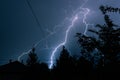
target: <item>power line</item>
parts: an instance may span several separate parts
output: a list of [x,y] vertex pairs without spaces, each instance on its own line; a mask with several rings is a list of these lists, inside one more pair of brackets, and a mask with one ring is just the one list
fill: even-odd
[[33,16],[34,17],[37,24],[42,32],[43,32],[43,30],[42,26],[41,26],[39,21],[34,11],[32,6],[29,1],[30,0],[26,0],[27,4],[31,11]]

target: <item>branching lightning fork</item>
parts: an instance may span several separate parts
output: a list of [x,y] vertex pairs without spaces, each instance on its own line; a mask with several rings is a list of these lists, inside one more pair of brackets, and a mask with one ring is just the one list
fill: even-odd
[[[87,0],[83,3],[83,5],[79,7],[79,8],[75,10],[73,16],[72,14],[72,18],[64,18],[66,19],[62,22],[64,23],[61,23],[61,24],[54,27],[53,30],[54,31],[51,31],[47,29],[45,30],[50,33],[50,34],[41,40],[37,42],[34,46],[35,47],[36,47],[43,41],[48,39],[48,38],[56,33],[56,28],[60,27],[65,24],[66,20],[70,20],[71,21],[69,26],[68,27],[65,32],[65,37],[63,42],[62,42],[54,48],[50,48],[47,46],[48,47],[43,49],[52,49],[53,50],[50,57],[50,63],[49,68],[51,69],[53,67],[55,54],[59,48],[67,43],[67,41],[68,35],[70,31],[74,26],[78,19],[79,19],[80,15],[83,15],[83,17],[82,21],[85,25],[85,29],[83,34],[86,35],[87,31],[89,25],[93,25],[88,23],[87,24],[86,18],[87,20],[87,16],[90,12],[90,9],[88,8],[83,8],[83,6],[89,1]],[[21,54],[18,58],[19,62],[21,58],[22,57],[30,52],[32,49],[28,50],[28,51]],[[36,18],[35,14],[33,14],[36,19],[37,23],[39,23],[38,19]],[[31,7],[29,1],[27,0],[27,2],[29,6],[30,7]],[[35,13],[33,11],[32,9],[32,13]]]
[[87,24],[86,20],[88,13],[89,15],[90,9],[88,8],[83,8],[83,7],[86,3],[88,0],[86,0],[82,6],[79,7],[81,8],[78,8],[75,12],[75,13],[72,18],[71,25],[69,25],[67,29],[65,34],[65,38],[64,41],[57,46],[56,47],[52,52],[50,59],[50,63],[49,68],[51,69],[52,68],[54,63],[53,64],[54,58],[54,56],[56,52],[59,48],[67,43],[68,34],[72,27],[74,27],[74,25],[78,19],[79,18],[79,14],[83,13],[83,20],[82,20],[85,25],[85,29],[84,34],[85,36],[89,25],[92,25],[88,23]]

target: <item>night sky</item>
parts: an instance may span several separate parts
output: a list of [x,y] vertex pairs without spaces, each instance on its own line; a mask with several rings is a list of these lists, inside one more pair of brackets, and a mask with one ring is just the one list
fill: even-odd
[[[39,42],[39,43],[36,47],[36,52],[39,58],[39,60],[47,63],[50,64],[50,57],[52,52],[55,48],[57,46],[62,42],[64,41],[65,36],[65,32],[71,24],[71,20],[74,15],[75,15],[78,8],[84,4],[83,8],[87,8],[91,10],[90,11],[88,15],[87,14],[86,22],[91,24],[95,24],[99,23],[102,24],[104,23],[103,16],[99,9],[100,4],[101,5],[109,5],[115,7],[120,7],[119,2],[120,4],[120,0],[88,0],[85,4],[86,0],[28,0],[32,8],[32,11],[26,0],[0,0],[0,65],[7,63],[8,63],[9,59],[17,60],[18,58],[22,53],[27,51],[31,49],[35,44]],[[82,23],[84,14],[80,14],[82,15],[79,15],[79,19],[74,23],[74,25],[69,32],[66,45],[65,45],[71,55],[75,55],[79,56],[80,54],[80,50],[79,46],[77,42],[77,38],[75,37],[75,33],[79,32],[84,33],[85,29],[85,25],[83,22]],[[120,20],[118,16],[120,16],[120,14],[118,14],[110,13],[111,17],[110,17],[115,23],[119,25]],[[61,46],[55,54],[55,60],[59,55],[61,50]],[[25,60],[27,56],[26,55],[22,57],[20,58],[24,60]],[[95,29],[95,27],[94,26],[90,26],[87,28]],[[91,34],[87,32],[87,34],[91,35],[93,34]]]

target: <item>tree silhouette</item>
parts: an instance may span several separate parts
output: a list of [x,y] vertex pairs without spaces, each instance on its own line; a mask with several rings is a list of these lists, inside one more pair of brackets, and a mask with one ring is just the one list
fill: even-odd
[[[120,64],[120,58],[117,56],[120,55],[120,28],[115,24],[113,22],[110,18],[108,14],[107,16],[107,13],[109,9],[104,7],[105,6],[101,6],[100,9],[102,12],[104,16],[105,24],[102,25],[98,24],[96,26],[97,30],[96,30],[91,29],[87,30],[94,34],[96,34],[95,38],[93,35],[93,37],[89,36],[79,33],[77,33],[78,40],[81,50],[82,56],[87,59],[89,59],[93,64],[97,63],[95,61],[96,58],[98,62],[98,63],[96,66],[95,64],[96,70],[93,74],[97,76],[99,80],[103,80],[103,79],[105,80],[109,78],[114,79],[119,78],[119,76],[116,76],[119,71],[120,73],[120,68],[119,70]],[[117,13],[117,10],[112,8],[111,6],[111,10],[116,10]],[[111,11],[109,12],[113,12],[115,11]]]
[[[97,35],[97,39],[96,37],[91,37],[84,35],[80,33],[77,33],[78,41],[82,48],[81,53],[84,55],[91,55],[89,54],[94,52],[93,51],[97,52],[102,59],[105,59],[102,61],[106,61],[104,63],[108,62],[113,63],[117,61],[116,58],[120,51],[120,28],[116,27],[118,26],[114,24],[112,20],[110,20],[109,16],[105,14],[104,15],[105,24],[103,25],[97,24],[96,27],[100,29],[97,30],[99,31],[93,30],[90,29],[89,31]],[[104,10],[101,11],[104,13]]]
[[47,80],[51,77],[49,77],[49,72],[48,65],[45,63],[39,63],[37,55],[35,52],[35,48],[34,47],[28,55],[27,64],[26,76],[25,76],[28,80],[32,80],[30,79],[35,80],[41,80],[39,79]]
[[80,57],[77,61],[77,64],[75,68],[76,68],[75,71],[76,69],[75,73],[79,76],[77,77],[81,77],[82,79],[83,80],[89,80],[90,77],[92,73],[91,74],[92,69],[92,65],[91,62],[84,57]]
[[[70,57],[69,53],[65,47],[64,45],[63,48],[60,54],[60,56],[58,60],[56,61],[56,65],[53,70],[53,78],[54,76],[55,80],[58,80],[69,79],[71,74],[72,77],[74,74],[75,64],[74,66],[75,62],[75,60],[71,55]],[[56,77],[55,78],[55,76],[56,76]]]
[[34,65],[39,63],[38,58],[35,52],[35,48],[34,47],[30,53],[29,53],[27,61],[27,65],[30,66]]
[[108,12],[120,13],[120,8],[115,8],[111,6],[102,6],[104,5],[100,6],[100,9],[104,15],[105,14]]
[[68,52],[63,45],[63,48],[60,54],[60,56],[58,60],[56,62],[56,68],[59,69],[63,69],[60,71],[64,71],[68,68],[69,64],[69,61],[70,57]]

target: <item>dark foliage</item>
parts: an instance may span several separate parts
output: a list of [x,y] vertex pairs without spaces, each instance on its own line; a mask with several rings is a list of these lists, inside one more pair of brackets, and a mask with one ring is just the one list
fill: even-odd
[[120,8],[115,8],[111,6],[102,6],[104,5],[100,6],[100,9],[104,15],[105,14],[108,12],[120,13]]
[[29,55],[27,60],[27,64],[28,66],[32,66],[38,64],[39,62],[38,63],[38,58],[35,52],[35,48],[33,48],[32,51],[29,51],[31,52],[27,55]]
[[[110,78],[113,77],[111,78],[116,78],[118,72],[120,72],[120,69],[117,67],[120,67],[120,63],[118,55],[120,55],[120,29],[117,25],[116,26],[110,18],[106,13],[106,11],[102,5],[100,8],[104,15],[105,24],[103,25],[97,24],[96,27],[99,28],[96,32],[96,30],[92,30],[90,29],[89,31],[95,34],[96,34],[97,37],[92,37],[84,35],[80,33],[77,33],[78,41],[82,48],[81,52],[86,59],[90,59],[91,62],[93,62],[96,56],[97,55],[93,55],[93,53],[94,53],[98,54],[100,58],[99,57],[98,64],[96,66],[97,69],[99,74],[104,74],[99,76],[102,76],[100,77],[106,78],[106,79],[110,77]],[[113,76],[114,74],[115,76],[115,77]],[[91,54],[92,52],[92,56]]]

